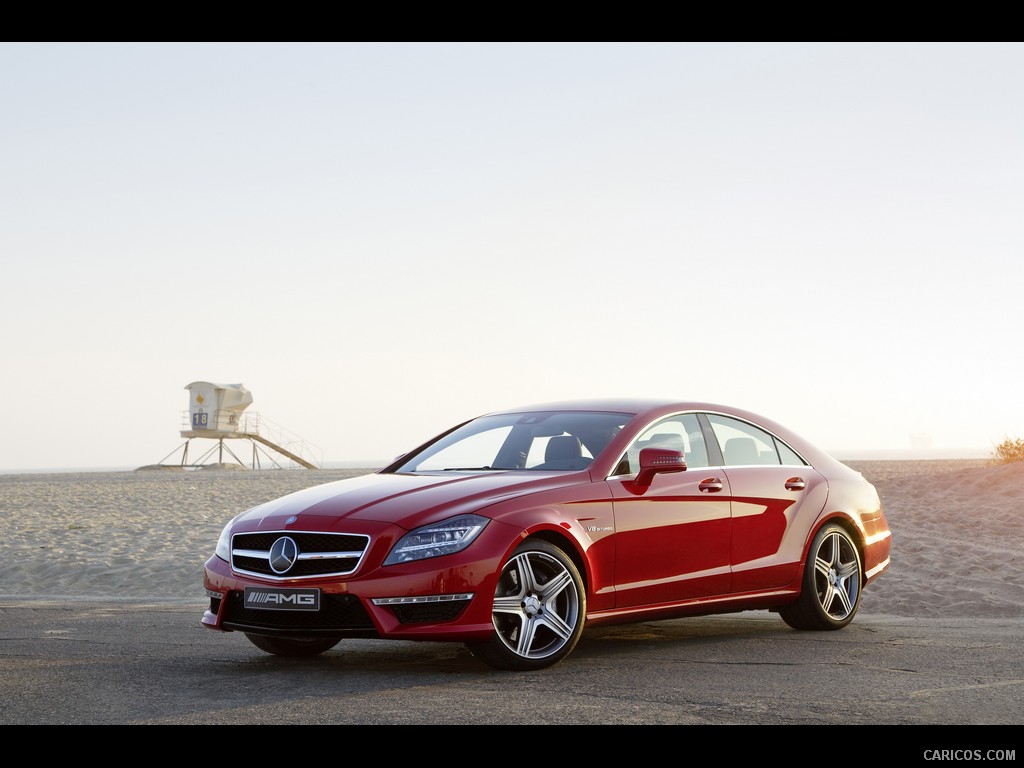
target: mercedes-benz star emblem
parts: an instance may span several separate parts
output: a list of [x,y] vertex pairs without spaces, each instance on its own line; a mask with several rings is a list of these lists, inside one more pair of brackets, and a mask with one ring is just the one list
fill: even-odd
[[277,539],[273,544],[269,553],[269,564],[274,573],[279,574],[286,573],[294,564],[298,556],[298,547],[295,541],[289,536],[284,536]]

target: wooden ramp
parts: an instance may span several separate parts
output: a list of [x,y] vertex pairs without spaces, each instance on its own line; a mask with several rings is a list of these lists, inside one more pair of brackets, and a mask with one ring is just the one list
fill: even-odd
[[318,466],[305,458],[294,453],[282,446],[276,444],[259,434],[242,434],[240,436],[259,443],[284,456],[295,463],[308,469],[319,469]]

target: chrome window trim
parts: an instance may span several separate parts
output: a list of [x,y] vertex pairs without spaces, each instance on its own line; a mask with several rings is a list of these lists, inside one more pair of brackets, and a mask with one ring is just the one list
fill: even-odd
[[[697,468],[698,469],[711,469],[744,466],[810,467],[812,466],[802,454],[796,450],[785,440],[763,426],[747,419],[728,413],[715,410],[691,410],[673,412],[653,419],[636,432],[637,436],[642,435],[647,429],[660,422],[676,416],[691,414],[697,415],[702,414],[720,416],[747,424],[767,434],[784,445],[805,463],[797,465],[791,464],[765,465],[730,465],[720,464]],[[614,469],[613,474],[607,475],[606,480],[634,477],[637,473],[614,474]],[[614,461],[613,467],[618,467],[628,452],[629,446]]]

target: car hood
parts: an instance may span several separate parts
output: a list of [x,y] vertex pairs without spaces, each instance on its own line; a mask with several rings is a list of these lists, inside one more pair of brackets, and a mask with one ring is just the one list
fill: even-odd
[[333,482],[305,489],[255,507],[239,515],[234,522],[236,530],[280,530],[292,516],[302,518],[334,518],[334,524],[322,519],[317,521],[316,528],[325,531],[340,523],[356,521],[396,524],[407,530],[460,513],[477,512],[494,503],[513,497],[591,481],[587,472],[561,473],[556,474],[516,471],[473,474],[372,474]]

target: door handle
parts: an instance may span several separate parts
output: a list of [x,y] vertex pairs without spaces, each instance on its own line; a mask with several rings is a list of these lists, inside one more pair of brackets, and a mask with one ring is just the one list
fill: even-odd
[[721,480],[717,478],[709,478],[700,482],[698,486],[699,490],[703,492],[714,493],[721,491],[723,488],[723,484]]
[[796,491],[805,489],[806,485],[805,481],[799,477],[791,477],[785,481],[785,487],[787,490]]

